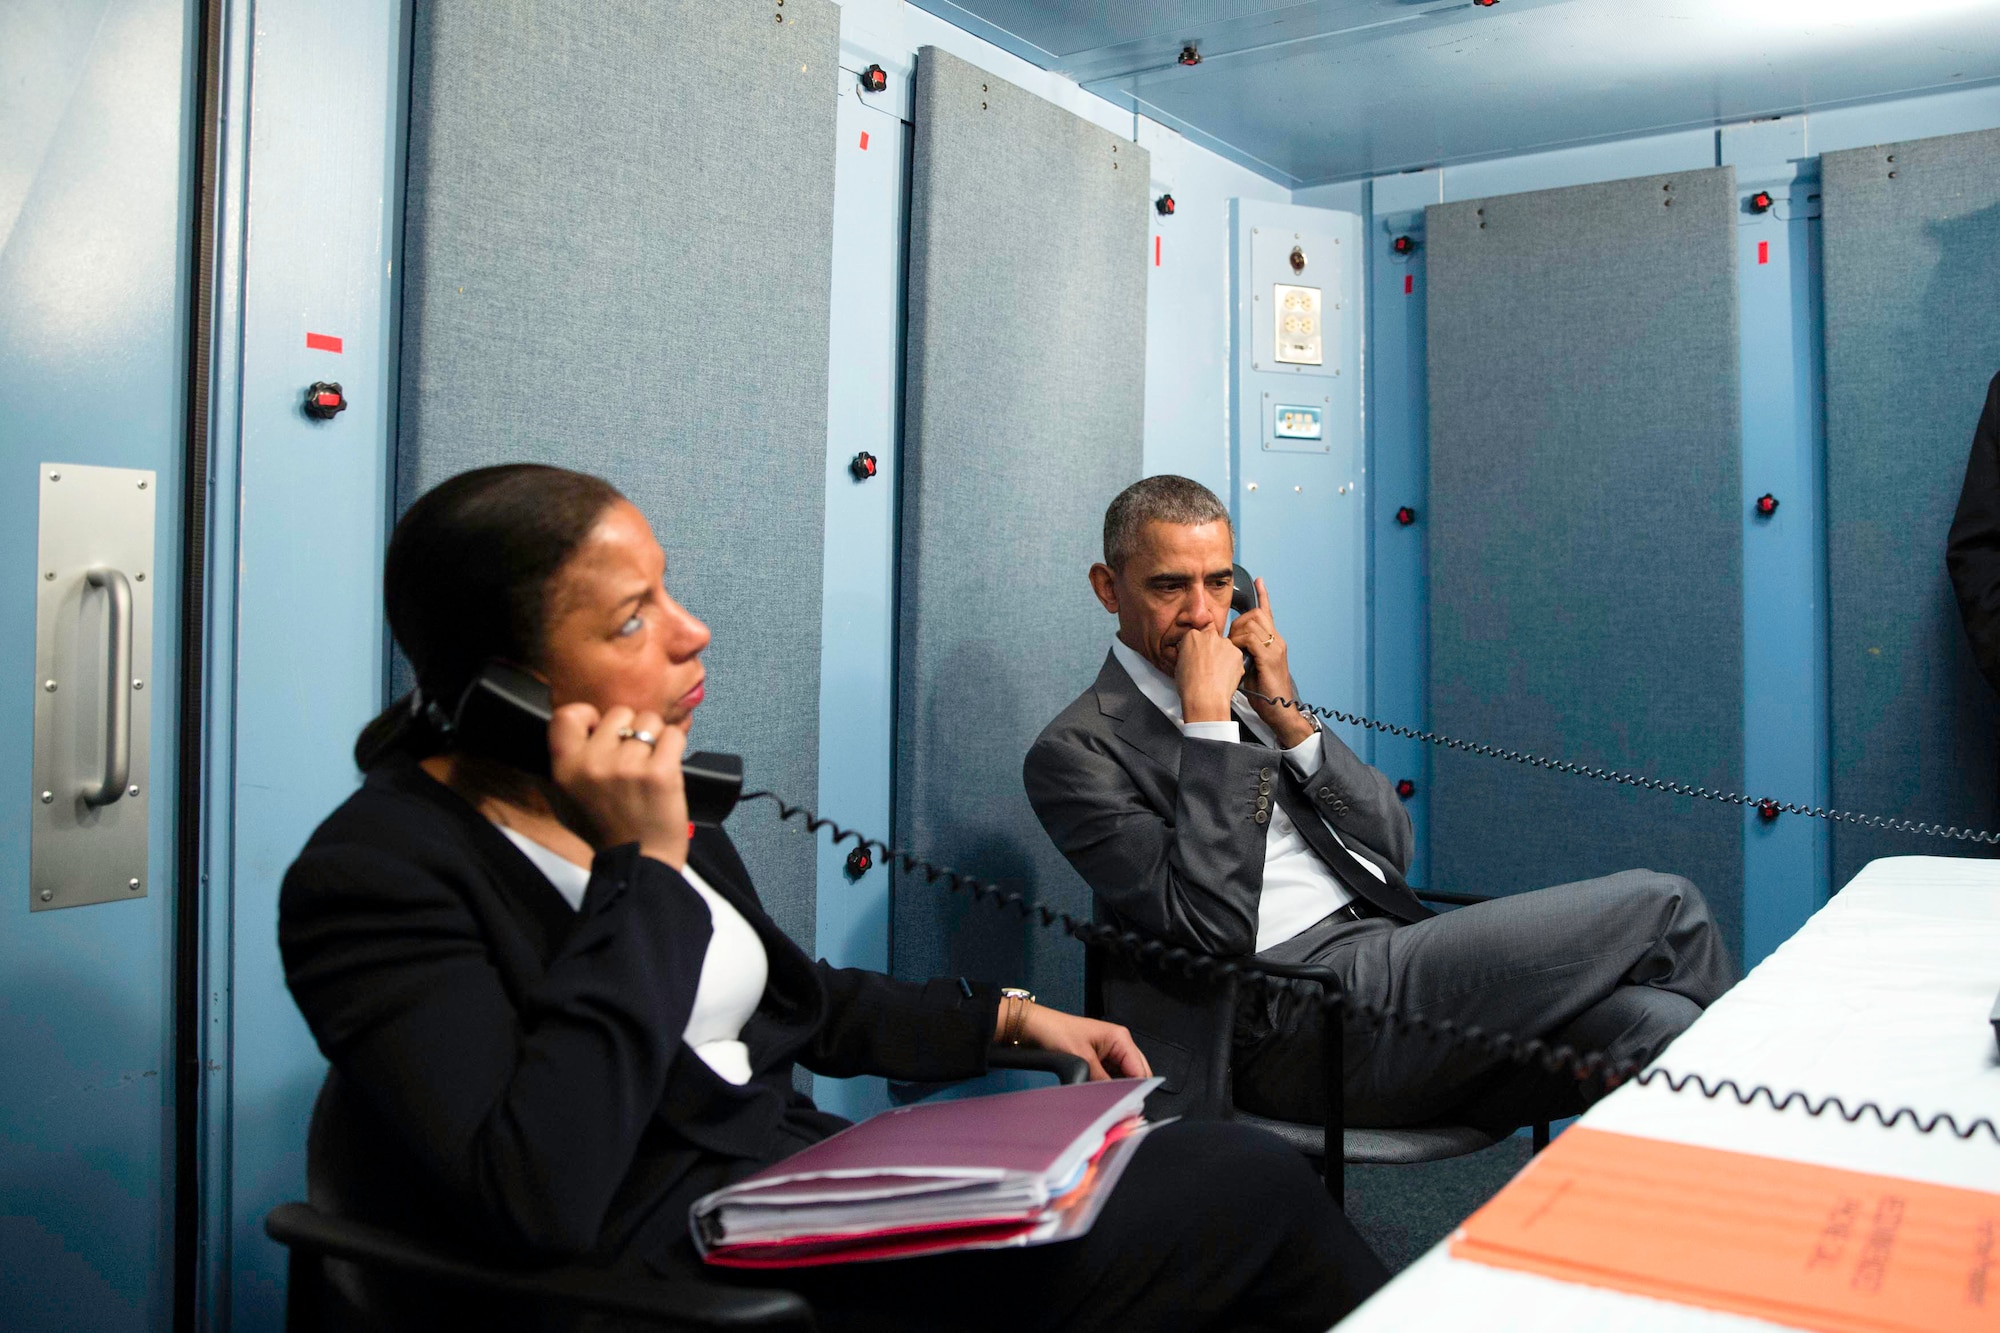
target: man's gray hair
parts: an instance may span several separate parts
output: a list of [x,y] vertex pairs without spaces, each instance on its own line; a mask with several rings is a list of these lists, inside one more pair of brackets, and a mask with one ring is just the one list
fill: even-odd
[[1106,510],[1103,531],[1104,564],[1116,569],[1135,552],[1146,525],[1155,521],[1188,527],[1213,522],[1231,523],[1228,510],[1214,493],[1199,483],[1183,476],[1164,474],[1146,478],[1122,490]]

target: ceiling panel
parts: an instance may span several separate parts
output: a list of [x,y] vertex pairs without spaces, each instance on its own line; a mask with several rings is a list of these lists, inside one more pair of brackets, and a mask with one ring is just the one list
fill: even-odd
[[[1047,0],[968,0],[960,6],[930,5],[918,0],[919,6],[951,18],[948,9],[961,8],[976,14],[984,22],[1013,33],[1056,58],[1076,57],[1101,48],[1149,39],[1175,41],[1175,52],[1189,35],[1231,21],[1295,9],[1321,8],[1313,5],[1275,6],[1268,0],[1166,0],[1162,3],[1118,3],[1114,0],[1077,0],[1051,3]],[[1364,7],[1382,0],[1343,0],[1347,7]]]
[[[939,12],[1011,36],[1017,53],[1076,78],[1092,90],[1167,122],[1291,185],[1303,185],[2000,80],[2000,0],[1510,0],[1486,7],[1459,0],[1327,0],[1274,7],[1265,0],[1177,0],[1155,5],[1078,0],[917,0]],[[1200,50],[1201,64],[1182,68],[1174,59],[1188,43]]]

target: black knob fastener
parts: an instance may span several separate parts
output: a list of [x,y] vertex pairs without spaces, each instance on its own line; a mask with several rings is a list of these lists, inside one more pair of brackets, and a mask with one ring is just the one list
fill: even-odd
[[1413,525],[1417,519],[1417,512],[1413,507],[1403,506],[1396,509],[1394,517],[1398,525],[1406,527]]
[[1770,211],[1774,203],[1773,196],[1767,191],[1760,190],[1751,195],[1747,202],[1750,213],[1761,215]]
[[879,468],[878,460],[870,453],[864,451],[856,454],[849,464],[849,471],[856,481],[865,481],[877,475]]
[[345,398],[340,384],[333,382],[314,382],[306,391],[304,409],[307,416],[319,420],[330,420],[350,405]]
[[1757,810],[1760,820],[1767,823],[1775,821],[1781,813],[1780,807],[1776,801],[1769,799],[1765,799],[1758,802]]
[[879,93],[886,90],[888,79],[887,73],[880,64],[871,63],[860,74],[860,83],[863,90],[872,93]]
[[1162,216],[1172,216],[1176,211],[1177,205],[1171,193],[1164,193],[1155,200],[1156,212]]
[[1416,791],[1416,784],[1411,780],[1406,778],[1398,781],[1395,786],[1395,791],[1400,798],[1407,800],[1413,797]]
[[850,880],[857,880],[873,867],[874,863],[872,852],[865,846],[858,846],[850,851],[845,862],[845,873]]
[[1774,495],[1767,493],[1758,498],[1755,502],[1755,511],[1761,517],[1768,518],[1775,514],[1779,507],[1779,502]]
[[1417,241],[1410,235],[1399,235],[1393,239],[1391,246],[1392,252],[1399,256],[1407,256],[1414,253],[1417,248]]
[[1188,44],[1183,47],[1178,57],[1178,65],[1190,67],[1195,66],[1201,63],[1202,57],[1196,46],[1192,44]]

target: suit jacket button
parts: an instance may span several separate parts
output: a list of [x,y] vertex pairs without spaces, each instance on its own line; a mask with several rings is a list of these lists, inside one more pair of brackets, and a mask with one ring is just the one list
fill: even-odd
[[1269,781],[1261,781],[1258,786],[1258,794],[1261,796],[1269,796],[1271,789],[1271,785]]
[[1269,809],[1269,797],[1260,795],[1257,801],[1257,810],[1264,811]]
[[1269,817],[1269,812],[1265,809],[1258,809],[1253,816],[1254,822],[1259,825],[1267,824]]
[[1323,786],[1318,789],[1317,795],[1323,800],[1331,800],[1333,797],[1333,789],[1329,786]]
[[1258,777],[1262,780],[1268,782],[1275,776],[1273,768],[1268,767],[1260,769]]
[[1335,801],[1332,806],[1333,812],[1338,815],[1344,815],[1349,812],[1347,805],[1343,802]]

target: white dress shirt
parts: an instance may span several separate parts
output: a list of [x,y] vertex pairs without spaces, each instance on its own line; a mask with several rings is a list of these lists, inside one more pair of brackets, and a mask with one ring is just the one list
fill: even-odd
[[[1255,949],[1259,953],[1291,938],[1352,901],[1353,895],[1305,840],[1281,805],[1273,802],[1266,831],[1264,879],[1259,903]],[[1236,720],[1187,723],[1175,680],[1115,637],[1111,651],[1141,692],[1175,724],[1184,737],[1242,744],[1239,724]],[[1283,752],[1284,761],[1301,779],[1309,779],[1323,763],[1323,738],[1316,726],[1311,737]],[[1246,696],[1239,691],[1232,698],[1232,709],[1264,744],[1277,748],[1276,733],[1255,712]],[[1363,856],[1353,858],[1379,880],[1387,881],[1380,869]],[[1336,840],[1346,844],[1328,824]]]
[[[718,1076],[734,1084],[746,1084],[752,1075],[747,1048],[739,1037],[762,997],[768,978],[768,956],[754,928],[729,901],[714,891],[690,865],[679,872],[710,909],[712,932],[699,979],[693,1008],[682,1039]],[[499,828],[545,876],[573,910],[580,910],[591,872],[511,828]]]

